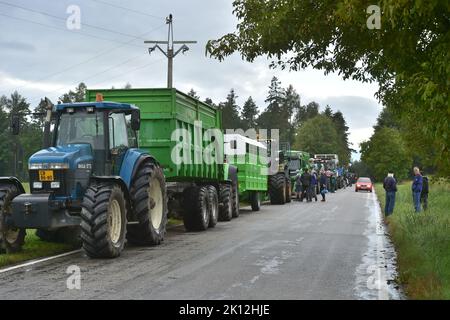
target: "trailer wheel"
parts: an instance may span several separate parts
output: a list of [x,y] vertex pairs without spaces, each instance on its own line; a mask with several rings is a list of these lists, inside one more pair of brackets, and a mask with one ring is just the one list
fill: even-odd
[[209,225],[210,221],[210,211],[208,207],[209,200],[208,197],[209,192],[207,186],[197,187],[194,186],[186,189],[184,198],[186,211],[184,212],[183,217],[185,229],[188,231],[203,231],[207,229]]
[[209,228],[214,228],[217,223],[219,216],[219,209],[218,196],[216,188],[213,186],[208,186],[209,207],[210,215]]
[[152,162],[145,162],[139,169],[132,183],[130,191],[133,207],[137,217],[139,225],[128,225],[127,239],[132,243],[140,245],[159,245],[163,240],[166,232],[167,218],[167,199],[165,179],[161,168]]
[[96,258],[113,258],[119,256],[124,247],[126,239],[127,211],[126,201],[122,190],[117,184],[101,183],[100,184],[92,185],[87,189],[83,199],[81,215],[81,237],[84,250],[89,257]]
[[284,174],[283,173],[279,173],[277,174],[269,177],[269,191],[271,204],[285,204],[286,200],[286,179]]
[[292,199],[292,192],[290,179],[287,179],[286,182],[286,203],[290,203]]
[[260,193],[256,191],[255,191],[250,194],[251,207],[253,211],[260,211],[261,203]]
[[232,184],[232,217],[235,218],[239,217],[240,212],[239,193],[239,189],[237,181],[233,181]]
[[231,193],[231,186],[227,184],[225,184],[220,186],[220,200],[219,217],[219,221],[230,221],[232,218],[232,211],[233,209]]
[[21,228],[12,228],[6,225],[6,221],[7,217],[11,215],[12,211],[11,204],[12,200],[19,194],[19,192],[16,186],[7,184],[8,185],[0,185],[0,251],[4,251],[7,253],[13,253],[21,250],[25,240],[26,230]]

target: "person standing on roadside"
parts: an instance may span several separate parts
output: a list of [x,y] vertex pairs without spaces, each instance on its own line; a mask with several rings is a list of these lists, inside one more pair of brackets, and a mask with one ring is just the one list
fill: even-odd
[[397,182],[395,178],[393,173],[388,173],[387,177],[384,179],[383,188],[385,189],[386,193],[385,214],[385,216],[388,216],[392,214],[394,209],[395,204],[395,200],[397,189]]
[[413,202],[415,208],[415,212],[420,212],[421,210],[421,201],[420,203],[422,189],[423,187],[423,178],[418,167],[414,167],[414,179],[412,184]]
[[320,191],[322,198],[321,202],[325,202],[326,200],[325,194],[327,193],[327,176],[324,171],[321,171],[320,177],[319,179]]
[[305,169],[305,170],[301,176],[302,189],[302,193],[300,199],[300,201],[304,202],[303,201],[303,200],[306,196],[307,202],[310,202],[309,192],[311,180],[311,176],[309,172],[309,169]]
[[311,174],[310,194],[310,196],[309,196],[312,202],[312,198],[314,198],[316,202],[318,201],[316,192],[316,188],[318,181],[317,175],[316,171],[313,170]]
[[295,186],[296,198],[298,201],[300,198],[301,193],[302,191],[301,176],[299,173],[296,178]]
[[423,210],[427,210],[428,206],[428,202],[429,186],[429,182],[428,177],[424,176],[423,177],[423,182],[421,196],[421,201],[423,209]]

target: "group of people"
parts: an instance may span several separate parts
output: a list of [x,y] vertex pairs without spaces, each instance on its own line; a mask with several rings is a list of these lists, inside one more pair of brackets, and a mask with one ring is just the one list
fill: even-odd
[[296,197],[299,201],[303,202],[304,198],[308,202],[312,202],[314,197],[316,203],[318,200],[316,190],[317,186],[319,186],[320,193],[322,197],[322,202],[326,201],[327,186],[328,182],[327,180],[328,178],[324,170],[321,171],[319,176],[315,170],[304,169],[306,170],[302,174],[297,176],[295,186]]
[[[414,178],[411,187],[415,212],[421,212],[422,206],[425,211],[428,207],[428,198],[429,190],[428,177],[422,176],[419,168],[415,166],[414,171]],[[396,193],[397,191],[397,182],[395,178],[393,173],[388,173],[388,174],[384,181],[383,186],[386,192],[385,216],[388,216],[392,214],[394,210]]]

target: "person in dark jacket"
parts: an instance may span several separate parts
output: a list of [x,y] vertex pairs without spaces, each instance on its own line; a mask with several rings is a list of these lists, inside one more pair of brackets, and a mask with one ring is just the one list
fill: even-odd
[[308,169],[306,169],[301,176],[302,190],[302,195],[301,193],[300,201],[304,202],[303,201],[303,200],[306,196],[307,202],[310,202],[309,195],[309,191],[311,180],[311,176]]
[[420,204],[421,195],[423,184],[423,178],[418,167],[414,167],[414,175],[415,173],[414,179],[412,185],[413,201],[416,213],[421,211],[421,202]]
[[394,209],[395,204],[395,200],[397,189],[397,182],[395,178],[393,173],[388,173],[387,177],[384,179],[383,188],[385,189],[386,193],[385,214],[385,216],[388,216],[392,214]]
[[428,200],[429,188],[429,184],[428,177],[424,176],[423,177],[423,182],[421,196],[421,201],[423,209],[423,210],[427,210],[428,206]]
[[317,177],[317,173],[313,170],[311,174],[311,180],[309,192],[309,197],[312,202],[312,198],[314,198],[316,202],[318,201],[316,192],[316,188],[318,181]]
[[325,202],[326,200],[326,199],[325,195],[327,191],[327,180],[328,180],[326,175],[324,171],[322,171],[320,175],[319,181],[320,189],[321,197],[322,195],[322,200],[320,201]]

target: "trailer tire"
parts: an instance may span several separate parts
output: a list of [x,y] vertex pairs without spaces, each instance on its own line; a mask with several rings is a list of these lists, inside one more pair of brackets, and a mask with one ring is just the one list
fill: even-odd
[[260,193],[256,191],[255,191],[250,194],[251,199],[251,205],[252,211],[260,211],[261,203]]
[[16,186],[11,184],[6,184],[4,185],[0,185],[0,251],[3,251],[7,253],[12,253],[20,251],[23,245],[25,240],[26,230],[21,228],[11,228],[6,225],[6,221],[7,215],[11,215],[11,203],[14,198],[20,193]]
[[108,183],[100,183],[89,186],[85,193],[82,204],[81,219],[81,237],[84,250],[89,257],[94,258],[113,258],[119,256],[124,247],[126,241],[127,223],[127,206],[124,194],[119,185]]
[[279,173],[277,174],[269,177],[269,191],[271,204],[279,204],[281,205],[286,203],[286,179],[284,174],[283,173]]
[[131,185],[130,191],[132,204],[139,224],[128,225],[127,238],[131,243],[139,245],[158,245],[163,241],[166,231],[168,207],[167,204],[167,195],[164,175],[160,167],[151,161],[143,163],[136,173]]
[[187,189],[185,192],[184,200],[185,202],[184,206],[186,210],[183,215],[184,226],[187,231],[203,231],[207,229],[209,225],[210,219],[210,211],[208,207],[209,200],[208,199],[208,189],[206,186],[198,187],[194,186]]
[[219,215],[219,206],[217,189],[213,186],[211,186],[211,185],[207,187],[208,189],[209,207],[210,215],[209,227],[213,229],[216,225],[218,221]]
[[230,221],[232,218],[232,211],[233,209],[231,191],[231,186],[227,184],[225,184],[220,186],[219,198],[220,202],[219,215],[219,221]]

